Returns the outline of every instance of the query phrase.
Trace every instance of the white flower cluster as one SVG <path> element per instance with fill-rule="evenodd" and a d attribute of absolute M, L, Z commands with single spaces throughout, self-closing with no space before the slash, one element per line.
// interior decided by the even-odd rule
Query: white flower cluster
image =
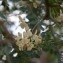
<path fill-rule="evenodd" d="M 21 26 L 24 28 L 25 27 L 26 32 L 23 32 L 23 36 L 22 38 L 22 34 L 18 33 L 18 37 L 15 39 L 17 40 L 16 44 L 19 48 L 20 51 L 24 51 L 25 50 L 30 51 L 34 48 L 37 48 L 39 44 L 40 44 L 42 39 L 40 35 L 37 35 L 37 32 L 34 34 L 33 35 L 29 28 L 29 27 L 21 18 L 21 23 L 22 21 Z"/>
<path fill-rule="evenodd" d="M 10 22 L 15 23 L 13 25 L 9 26 L 6 25 L 9 31 L 13 33 L 13 35 L 18 36 L 18 32 L 22 34 L 25 30 L 25 28 L 21 28 L 20 23 L 19 15 L 23 20 L 27 21 L 26 22 L 30 21 L 26 18 L 27 14 L 26 13 L 22 13 L 20 10 L 16 10 L 7 15 L 7 21 Z"/>
<path fill-rule="evenodd" d="M 32 31 L 26 31 L 28 32 L 24 32 L 23 37 L 23 39 L 21 34 L 19 34 L 19 35 L 16 40 L 17 40 L 16 44 L 19 48 L 20 51 L 25 51 L 23 50 L 31 51 L 32 49 L 37 47 L 41 42 L 41 36 L 39 35 L 34 34 L 34 35 L 30 32 Z"/>
<path fill-rule="evenodd" d="M 4 11 L 4 6 L 2 4 L 2 0 L 0 0 L 0 12 L 3 11 Z"/>

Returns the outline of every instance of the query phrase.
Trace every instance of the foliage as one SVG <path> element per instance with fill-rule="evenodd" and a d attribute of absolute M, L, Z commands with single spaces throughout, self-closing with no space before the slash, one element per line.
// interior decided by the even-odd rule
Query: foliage
<path fill-rule="evenodd" d="M 30 60 L 30 58 L 37 57 L 39 57 L 39 59 L 42 52 L 43 51 L 47 52 L 47 55 L 50 56 L 49 61 L 50 59 L 50 63 L 55 59 L 52 58 L 57 58 L 61 48 L 63 45 L 63 0 L 1 0 L 0 3 L 0 56 L 1 60 L 7 63 L 28 63 Z M 18 28 L 24 30 L 25 30 L 22 34 L 21 31 L 17 32 L 16 31 Z M 13 28 L 15 24 L 16 28 L 15 26 L 16 29 L 15 30 L 13 29 L 15 32 L 12 32 L 11 26 Z M 5 54 L 6 56 L 6 60 L 3 60 L 2 58 Z M 12 56 L 15 54 L 14 53 L 18 53 L 17 57 L 16 57 Z M 22 17 L 22 15 L 23 15 L 26 14 L 26 16 Z M 17 36 L 13 34 L 16 33 L 17 35 Z M 11 20 L 12 19 L 14 20 Z M 19 26 L 21 27 L 18 27 Z"/>

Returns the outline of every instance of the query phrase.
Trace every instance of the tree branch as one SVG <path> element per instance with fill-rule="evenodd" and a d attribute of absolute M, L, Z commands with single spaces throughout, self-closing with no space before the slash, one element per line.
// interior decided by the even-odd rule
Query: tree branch
<path fill-rule="evenodd" d="M 15 41 L 14 36 L 13 34 L 9 33 L 9 32 L 4 24 L 1 26 L 3 36 L 8 39 L 14 41 Z"/>

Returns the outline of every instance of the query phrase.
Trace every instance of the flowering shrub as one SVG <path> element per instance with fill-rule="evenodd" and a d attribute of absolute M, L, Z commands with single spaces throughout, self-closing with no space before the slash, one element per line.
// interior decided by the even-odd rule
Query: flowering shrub
<path fill-rule="evenodd" d="M 31 57 L 31 59 L 32 61 L 38 63 L 53 63 L 52 61 L 57 59 L 60 56 L 58 56 L 61 51 L 60 52 L 60 48 L 62 51 L 63 49 L 61 49 L 63 45 L 63 11 L 62 13 L 63 9 L 63 0 L 0 0 L 0 57 L 1 63 L 29 63 Z M 62 58 L 60 55 L 61 58 L 60 58 L 63 62 Z M 35 59 L 32 60 L 32 58 L 33 58 Z M 62 52 L 61 55 L 63 54 Z M 54 63 L 56 63 L 55 61 Z M 59 63 L 61 63 L 60 61 Z"/>
<path fill-rule="evenodd" d="M 23 34 L 18 33 L 18 37 L 15 39 L 17 40 L 16 44 L 18 47 L 20 51 L 24 51 L 25 50 L 30 51 L 34 48 L 37 48 L 38 45 L 40 48 L 39 44 L 41 44 L 42 38 L 39 33 L 39 35 L 37 35 L 37 30 L 33 35 L 32 33 L 28 26 L 22 18 L 21 19 L 21 23 L 22 21 L 21 26 L 21 27 L 26 29 L 26 32 L 23 32 Z M 28 28 L 28 29 L 27 30 L 27 28 Z"/>

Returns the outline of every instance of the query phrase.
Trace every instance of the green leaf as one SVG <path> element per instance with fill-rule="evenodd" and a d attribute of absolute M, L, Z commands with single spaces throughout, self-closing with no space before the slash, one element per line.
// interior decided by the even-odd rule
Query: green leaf
<path fill-rule="evenodd" d="M 4 55 L 3 51 L 1 49 L 0 52 L 0 56 Z"/>
<path fill-rule="evenodd" d="M 54 8 L 50 8 L 50 13 L 51 17 L 55 18 L 56 17 L 60 15 L 60 9 L 57 7 L 52 7 Z"/>
<path fill-rule="evenodd" d="M 4 54 L 9 55 L 11 50 L 12 50 L 12 46 L 9 42 L 4 48 L 3 46 L 3 50 Z"/>

